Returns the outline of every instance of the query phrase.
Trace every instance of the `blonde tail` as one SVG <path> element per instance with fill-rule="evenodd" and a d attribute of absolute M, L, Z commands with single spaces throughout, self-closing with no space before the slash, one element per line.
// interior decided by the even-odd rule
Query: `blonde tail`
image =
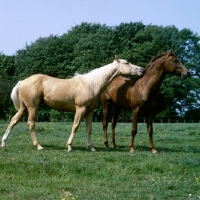
<path fill-rule="evenodd" d="M 14 104 L 16 110 L 19 110 L 20 106 L 20 102 L 18 94 L 18 88 L 21 82 L 22 81 L 19 81 L 16 86 L 12 89 L 11 96 L 11 98 Z"/>

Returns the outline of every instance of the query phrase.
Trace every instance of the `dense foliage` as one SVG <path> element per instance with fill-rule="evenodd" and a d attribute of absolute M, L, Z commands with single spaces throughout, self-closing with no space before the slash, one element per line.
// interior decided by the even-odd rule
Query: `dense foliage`
<path fill-rule="evenodd" d="M 14 56 L 5 56 L 4 54 L 0 53 L 0 112 L 0 118 L 2 119 L 6 119 L 6 115 L 9 110 L 9 108 L 13 109 L 13 105 L 10 99 L 10 93 L 14 84 L 15 80 L 16 81 L 15 73 L 14 58 L 15 60 Z"/>
<path fill-rule="evenodd" d="M 71 78 L 76 71 L 83 73 L 87 72 L 93 69 L 104 65 L 112 61 L 115 54 L 122 58 L 126 59 L 135 64 L 144 67 L 149 63 L 152 57 L 160 53 L 165 52 L 172 48 L 174 52 L 178 55 L 181 61 L 192 73 L 192 77 L 185 80 L 170 75 L 166 77 L 161 87 L 160 94 L 161 105 L 157 116 L 165 118 L 181 116 L 185 113 L 199 109 L 199 101 L 200 51 L 200 37 L 189 29 L 178 30 L 175 26 L 167 26 L 167 27 L 152 25 L 145 25 L 139 21 L 135 23 L 123 23 L 114 27 L 98 24 L 83 23 L 74 27 L 62 36 L 52 35 L 46 38 L 39 38 L 30 44 L 26 44 L 25 48 L 18 50 L 14 56 L 7 56 L 2 53 L 0 55 L 0 92 L 1 96 L 0 103 L 0 107 L 3 112 L 0 113 L 0 118 L 5 117 L 5 113 L 13 114 L 13 107 L 9 95 L 13 86 L 19 79 L 23 79 L 33 74 L 42 73 L 61 78 Z M 95 111 L 95 116 L 101 116 L 101 106 L 99 105 Z M 39 112 L 47 112 L 45 108 Z M 62 116 L 69 115 L 61 113 Z"/>

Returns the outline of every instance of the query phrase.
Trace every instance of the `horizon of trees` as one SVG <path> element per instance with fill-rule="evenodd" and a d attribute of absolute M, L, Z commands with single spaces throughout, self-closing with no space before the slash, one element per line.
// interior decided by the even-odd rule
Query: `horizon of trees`
<path fill-rule="evenodd" d="M 74 26 L 66 33 L 61 36 L 53 35 L 44 38 L 40 37 L 34 42 L 17 51 L 15 55 L 9 56 L 0 53 L 0 107 L 1 111 L 0 116 L 0 120 L 15 113 L 14 107 L 10 98 L 11 90 L 18 81 L 26 78 L 34 74 L 41 73 L 60 78 L 71 78 L 75 72 L 84 73 L 112 62 L 115 54 L 122 58 L 129 60 L 132 63 L 144 67 L 149 63 L 152 57 L 172 49 L 179 58 L 182 63 L 189 69 L 192 74 L 190 78 L 183 80 L 178 77 L 167 75 L 162 84 L 160 90 L 160 102 L 157 117 L 164 118 L 184 118 L 188 120 L 200 120 L 199 90 L 200 80 L 200 36 L 189 29 L 184 28 L 181 31 L 174 26 L 169 26 L 145 25 L 141 22 L 122 23 L 119 25 L 112 27 L 95 23 L 90 23 L 84 22 L 79 25 Z M 60 113 L 56 111 L 50 110 L 44 106 L 39 111 L 40 116 L 49 111 L 51 116 L 73 119 L 73 114 L 69 113 Z M 103 114 L 100 102 L 98 106 L 95 110 L 95 116 L 99 117 Z M 124 111 L 126 117 L 131 118 L 131 113 Z"/>

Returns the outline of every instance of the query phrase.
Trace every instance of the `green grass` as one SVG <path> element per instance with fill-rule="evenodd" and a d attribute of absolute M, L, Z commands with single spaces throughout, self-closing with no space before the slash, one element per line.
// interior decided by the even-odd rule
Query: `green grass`
<path fill-rule="evenodd" d="M 57 200 L 68 199 L 85 200 L 83 199 L 100 200 L 110 199 L 115 200 L 139 200 L 184 199 L 199 199 L 200 193 L 200 124 L 154 124 L 154 144 L 159 153 L 153 154 L 148 150 L 148 138 L 146 132 L 146 124 L 138 124 L 138 134 L 135 140 L 136 153 L 130 154 L 128 151 L 128 146 L 130 139 L 131 124 L 119 123 L 116 130 L 116 142 L 120 147 L 116 149 L 105 150 L 103 143 L 103 133 L 101 123 L 93 123 L 93 144 L 96 146 L 97 152 L 90 152 L 86 147 L 86 141 L 85 124 L 82 123 L 75 137 L 73 144 L 73 153 L 67 153 L 65 146 L 71 130 L 72 123 L 36 123 L 36 131 L 38 139 L 45 150 L 39 151 L 34 147 L 26 123 L 20 122 L 13 130 L 8 140 L 6 149 L 0 149 L 0 200 L 21 200 L 26 199 L 31 200 L 50 199 Z M 0 130 L 2 137 L 7 127 L 8 123 L 0 122 Z"/>

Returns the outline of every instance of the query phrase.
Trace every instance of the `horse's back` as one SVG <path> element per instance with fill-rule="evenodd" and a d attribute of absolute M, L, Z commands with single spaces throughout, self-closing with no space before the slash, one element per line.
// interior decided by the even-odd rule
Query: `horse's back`
<path fill-rule="evenodd" d="M 40 83 L 46 79 L 51 77 L 50 76 L 41 74 L 37 74 L 35 75 L 30 76 L 22 81 L 22 83 L 28 85 L 26 84 L 30 85 L 29 84 L 31 85 L 35 83 Z"/>
<path fill-rule="evenodd" d="M 54 86 L 56 84 L 60 83 L 62 80 L 63 82 L 68 79 L 61 79 L 52 77 L 47 75 L 41 74 L 35 74 L 37 75 L 33 75 L 25 79 L 21 82 L 20 86 L 24 88 L 32 88 L 30 89 L 36 88 L 37 91 L 41 89 L 44 90 L 47 84 L 49 88 Z"/>

